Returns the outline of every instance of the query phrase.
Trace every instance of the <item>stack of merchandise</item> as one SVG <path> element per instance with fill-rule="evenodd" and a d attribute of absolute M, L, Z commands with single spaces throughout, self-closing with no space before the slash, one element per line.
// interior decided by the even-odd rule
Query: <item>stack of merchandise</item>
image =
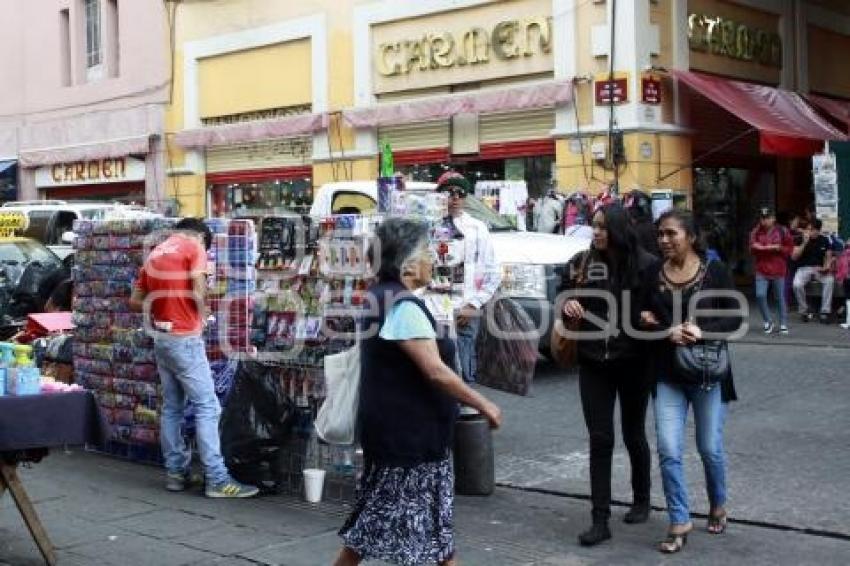
<path fill-rule="evenodd" d="M 253 221 L 213 219 L 206 222 L 213 233 L 213 240 L 208 255 L 210 277 L 207 304 L 211 317 L 208 321 L 205 334 L 208 358 L 213 365 L 213 373 L 227 366 L 226 360 L 252 351 L 250 342 L 251 320 L 256 282 L 255 260 L 257 239 Z"/>
<path fill-rule="evenodd" d="M 73 320 L 76 327 L 74 349 L 74 372 L 77 383 L 94 392 L 103 414 L 110 427 L 108 451 L 133 459 L 158 460 L 160 391 L 152 339 L 143 331 L 143 315 L 130 312 L 129 298 L 147 250 L 162 237 L 162 231 L 173 224 L 167 219 L 137 219 L 133 220 L 79 220 L 74 223 L 76 256 L 72 276 L 74 281 Z"/>

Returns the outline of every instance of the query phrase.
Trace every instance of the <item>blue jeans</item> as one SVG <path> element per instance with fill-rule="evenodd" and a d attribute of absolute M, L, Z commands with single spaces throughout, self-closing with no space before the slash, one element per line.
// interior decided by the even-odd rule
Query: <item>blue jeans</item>
<path fill-rule="evenodd" d="M 185 441 L 182 428 L 187 400 L 191 401 L 195 409 L 196 438 L 201 460 L 204 466 L 207 483 L 215 486 L 230 479 L 220 450 L 219 423 L 221 407 L 215 392 L 214 383 L 206 355 L 204 339 L 200 337 L 158 336 L 155 343 L 155 354 L 162 386 L 163 403 L 161 421 L 161 443 L 167 471 L 174 474 L 185 474 L 189 471 L 192 457 L 191 452 Z"/>
<path fill-rule="evenodd" d="M 477 367 L 476 344 L 481 322 L 481 317 L 471 317 L 465 326 L 458 326 L 456 339 L 457 343 L 457 351 L 459 367 L 459 373 L 465 382 L 470 383 L 475 382 L 477 375 Z"/>
<path fill-rule="evenodd" d="M 689 405 L 693 405 L 697 448 L 702 459 L 709 502 L 712 509 L 724 505 L 726 501 L 725 458 L 723 443 L 723 430 L 726 407 L 721 398 L 721 388 L 718 384 L 709 391 L 705 391 L 698 386 L 682 386 L 659 381 L 654 404 L 658 450 L 663 485 L 670 523 L 674 525 L 684 525 L 690 521 L 688 490 L 683 468 L 684 434 Z"/>
<path fill-rule="evenodd" d="M 769 296 L 771 285 L 778 300 L 779 308 L 779 324 L 783 326 L 787 326 L 787 316 L 788 312 L 785 294 L 785 279 L 780 277 L 766 277 L 756 273 L 755 282 L 755 289 L 757 301 L 760 310 L 764 321 L 769 322 L 773 321 L 772 312 L 769 303 Z"/>

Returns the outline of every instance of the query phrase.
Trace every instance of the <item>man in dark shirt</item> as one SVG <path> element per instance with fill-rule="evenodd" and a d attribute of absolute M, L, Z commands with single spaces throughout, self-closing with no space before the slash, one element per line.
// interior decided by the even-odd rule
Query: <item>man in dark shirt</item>
<path fill-rule="evenodd" d="M 831 306 L 834 283 L 834 276 L 832 272 L 833 256 L 831 239 L 821 234 L 822 223 L 819 219 L 815 219 L 808 228 L 803 230 L 801 243 L 793 249 L 792 258 L 797 264 L 797 270 L 794 277 L 793 286 L 800 314 L 804 322 L 813 321 L 814 315 L 808 309 L 805 286 L 814 278 L 821 283 L 821 311 L 820 318 L 821 322 L 828 322 Z"/>

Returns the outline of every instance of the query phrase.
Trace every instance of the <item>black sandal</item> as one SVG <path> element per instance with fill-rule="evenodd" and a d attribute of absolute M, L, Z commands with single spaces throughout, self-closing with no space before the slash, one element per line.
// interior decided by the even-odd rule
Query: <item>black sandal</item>
<path fill-rule="evenodd" d="M 672 554 L 680 552 L 687 543 L 688 536 L 693 529 L 693 525 L 688 530 L 680 533 L 676 533 L 668 532 L 667 537 L 658 544 L 658 550 L 665 554 Z"/>
<path fill-rule="evenodd" d="M 719 535 L 725 533 L 727 527 L 728 521 L 727 513 L 725 512 L 720 515 L 709 515 L 708 519 L 707 528 L 708 533 L 715 535 Z"/>

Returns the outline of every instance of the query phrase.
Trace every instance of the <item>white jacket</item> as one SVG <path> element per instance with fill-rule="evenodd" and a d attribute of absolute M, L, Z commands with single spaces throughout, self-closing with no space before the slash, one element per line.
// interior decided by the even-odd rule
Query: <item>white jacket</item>
<path fill-rule="evenodd" d="M 457 296 L 425 292 L 422 297 L 437 320 L 451 320 L 455 312 L 468 304 L 480 309 L 491 299 L 501 284 L 502 274 L 501 265 L 496 258 L 489 231 L 485 224 L 464 212 L 461 216 L 454 219 L 454 226 L 463 234 L 464 252 L 464 290 L 462 296 Z"/>

